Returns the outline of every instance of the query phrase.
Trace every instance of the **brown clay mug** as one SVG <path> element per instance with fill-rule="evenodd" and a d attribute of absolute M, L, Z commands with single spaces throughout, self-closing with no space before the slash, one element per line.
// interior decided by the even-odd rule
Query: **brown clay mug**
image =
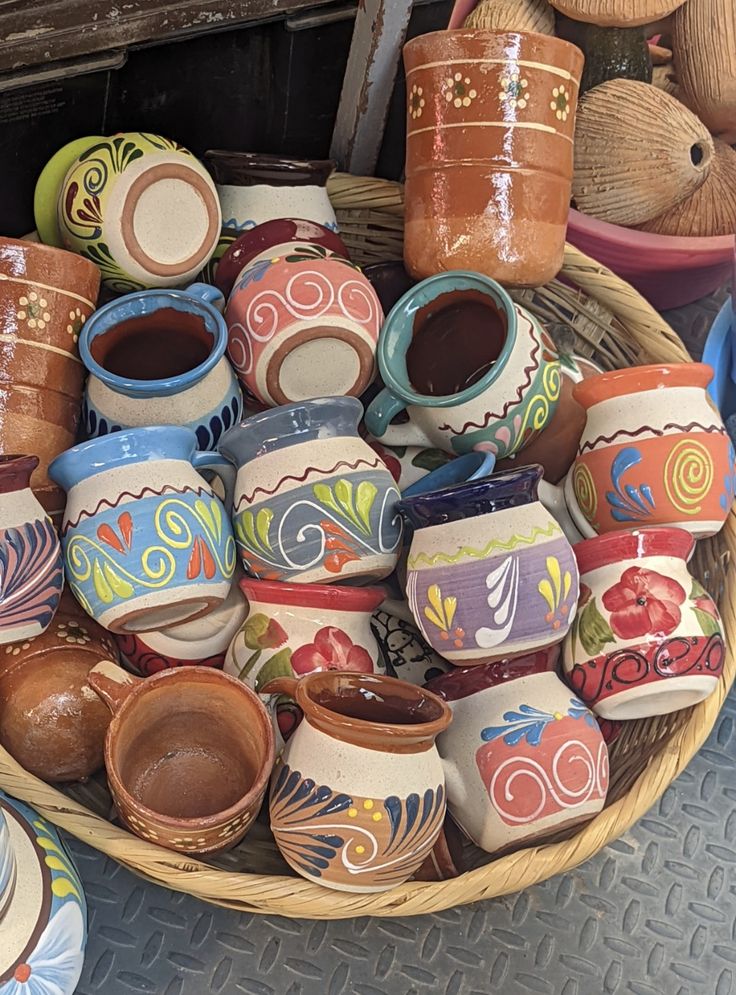
<path fill-rule="evenodd" d="M 407 111 L 405 262 L 410 274 L 419 279 L 447 270 L 475 270 L 508 285 L 540 285 L 555 277 L 562 264 L 572 180 L 574 121 L 583 56 L 579 49 L 561 39 L 540 34 L 469 29 L 437 31 L 414 38 L 403 48 L 408 102 Z"/>
<path fill-rule="evenodd" d="M 194 667 L 165 671 L 143 681 L 105 660 L 90 672 L 89 683 L 114 713 L 105 739 L 105 760 L 110 790 L 122 822 L 139 837 L 167 848 L 189 854 L 213 854 L 231 848 L 241 840 L 258 814 L 274 761 L 274 740 L 270 717 L 256 694 L 237 680 L 211 668 Z"/>

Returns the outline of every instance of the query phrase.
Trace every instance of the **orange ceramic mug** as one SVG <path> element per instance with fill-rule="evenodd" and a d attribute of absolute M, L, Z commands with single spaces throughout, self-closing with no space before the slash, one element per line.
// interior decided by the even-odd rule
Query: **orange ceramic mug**
<path fill-rule="evenodd" d="M 114 713 L 105 740 L 105 762 L 110 790 L 122 821 L 140 838 L 186 854 L 212 854 L 231 848 L 241 840 L 258 814 L 274 761 L 274 738 L 270 717 L 257 695 L 241 682 L 209 667 L 191 667 L 164 671 L 143 681 L 106 660 L 90 671 L 88 682 Z"/>
<path fill-rule="evenodd" d="M 574 45 L 554 37 L 528 33 L 469 30 L 437 31 L 414 38 L 404 47 L 407 93 L 407 150 L 406 155 L 405 264 L 414 277 L 423 278 L 445 270 L 472 270 L 511 285 L 543 285 L 561 269 L 571 191 L 575 113 L 584 55 Z"/>

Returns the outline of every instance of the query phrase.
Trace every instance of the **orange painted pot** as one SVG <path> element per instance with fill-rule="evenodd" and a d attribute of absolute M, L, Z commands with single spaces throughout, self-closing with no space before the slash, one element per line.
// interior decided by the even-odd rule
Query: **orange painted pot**
<path fill-rule="evenodd" d="M 638 526 L 677 525 L 699 538 L 715 534 L 723 526 L 736 492 L 733 447 L 722 421 L 706 391 L 714 372 L 702 363 L 685 363 L 676 365 L 646 366 L 604 373 L 575 385 L 572 396 L 586 409 L 586 423 L 572 472 L 572 485 L 577 504 L 588 523 L 598 534 Z"/>
<path fill-rule="evenodd" d="M 539 285 L 553 278 L 561 268 L 571 189 L 575 114 L 583 56 L 578 48 L 557 38 L 535 34 L 470 30 L 432 32 L 413 39 L 404 48 L 408 104 L 406 169 L 405 264 L 417 279 L 452 269 L 478 271 L 508 285 Z"/>

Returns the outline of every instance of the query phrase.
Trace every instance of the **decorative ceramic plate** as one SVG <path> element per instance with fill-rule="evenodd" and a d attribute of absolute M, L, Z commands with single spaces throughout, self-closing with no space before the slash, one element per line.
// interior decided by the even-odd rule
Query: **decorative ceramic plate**
<path fill-rule="evenodd" d="M 105 139 L 100 136 L 88 136 L 70 141 L 56 152 L 46 164 L 38 177 L 34 193 L 34 215 L 39 239 L 45 244 L 59 248 L 63 246 L 57 218 L 57 202 L 60 189 L 69 169 L 78 157 L 94 144 Z"/>
<path fill-rule="evenodd" d="M 30 808 L 0 791 L 0 995 L 70 995 L 74 992 L 82 970 L 86 940 L 86 903 L 78 874 L 55 829 Z"/>

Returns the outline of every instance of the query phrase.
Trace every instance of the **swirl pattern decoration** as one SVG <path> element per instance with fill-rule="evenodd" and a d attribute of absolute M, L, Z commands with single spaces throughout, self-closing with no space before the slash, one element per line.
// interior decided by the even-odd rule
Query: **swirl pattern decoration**
<path fill-rule="evenodd" d="M 671 450 L 664 467 L 664 484 L 667 495 L 675 509 L 685 515 L 696 516 L 701 512 L 703 502 L 710 492 L 714 479 L 714 467 L 712 458 L 705 446 L 693 439 L 682 439 Z"/>
<path fill-rule="evenodd" d="M 597 509 L 597 495 L 594 481 L 589 469 L 584 463 L 576 462 L 573 472 L 573 487 L 576 500 L 582 513 L 590 523 L 594 519 Z"/>

